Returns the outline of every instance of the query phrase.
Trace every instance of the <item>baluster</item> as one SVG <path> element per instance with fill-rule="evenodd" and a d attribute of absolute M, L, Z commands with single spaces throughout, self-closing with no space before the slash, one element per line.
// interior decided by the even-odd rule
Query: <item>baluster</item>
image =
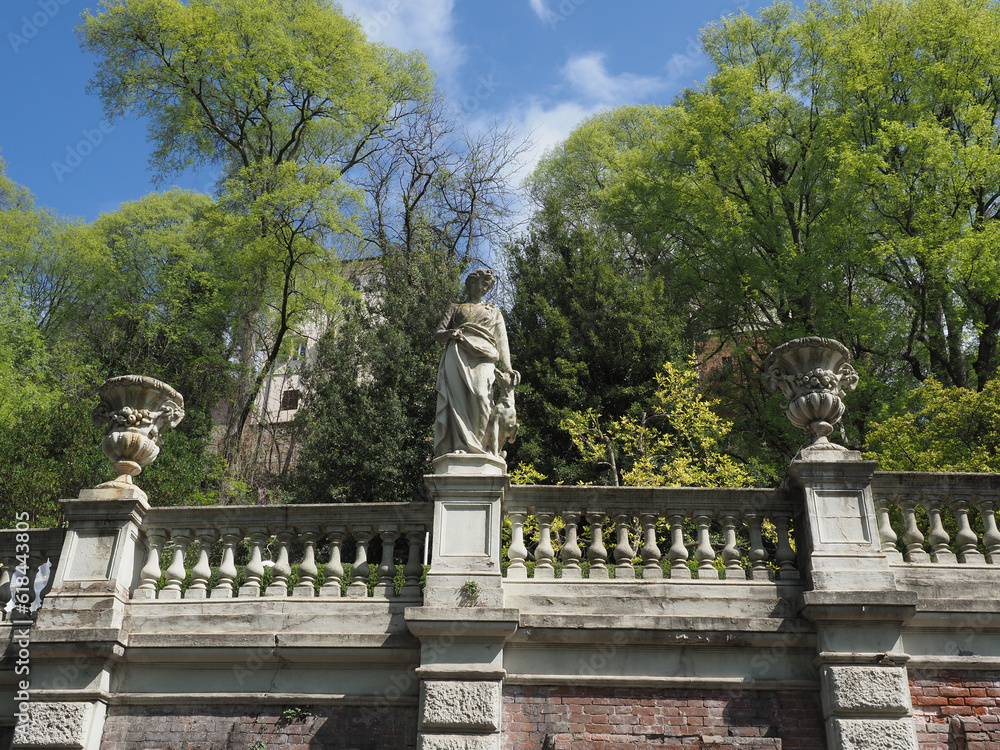
<path fill-rule="evenodd" d="M 405 581 L 404 585 L 400 593 L 400 597 L 412 600 L 420 600 L 420 580 L 423 570 L 421 559 L 421 553 L 426 531 L 422 528 L 412 528 L 404 532 L 408 542 L 407 561 L 403 570 Z"/>
<path fill-rule="evenodd" d="M 368 597 L 367 581 L 370 571 L 370 566 L 367 560 L 367 547 L 370 540 L 361 534 L 355 534 L 355 538 L 357 550 L 355 560 L 352 566 L 352 581 L 348 588 L 348 596 L 352 598 L 364 598 Z"/>
<path fill-rule="evenodd" d="M 263 564 L 262 551 L 270 537 L 265 527 L 254 527 L 248 530 L 248 536 L 250 543 L 250 559 L 244 569 L 245 580 L 239 591 L 239 597 L 259 597 L 265 570 Z"/>
<path fill-rule="evenodd" d="M 586 515 L 590 525 L 592 540 L 586 552 L 590 563 L 589 578 L 594 580 L 611 578 L 606 564 L 607 558 L 607 551 L 603 543 L 603 526 L 605 515 L 603 511 L 588 511 Z"/>
<path fill-rule="evenodd" d="M 562 514 L 565 524 L 565 541 L 560 551 L 559 556 L 563 564 L 561 575 L 563 579 L 582 579 L 582 570 L 580 564 L 582 553 L 578 541 L 578 526 L 581 516 L 579 511 L 563 509 Z"/>
<path fill-rule="evenodd" d="M 924 537 L 917 526 L 915 511 L 916 500 L 910 497 L 900 499 L 899 505 L 902 509 L 904 520 L 904 530 L 901 537 L 905 547 L 905 561 L 913 563 L 922 563 L 927 562 L 929 558 L 923 547 Z"/>
<path fill-rule="evenodd" d="M 980 497 L 977 506 L 984 525 L 983 545 L 986 551 L 986 561 L 990 564 L 1000 564 L 1000 530 L 997 526 L 994 503 L 991 499 Z"/>
<path fill-rule="evenodd" d="M 719 580 L 719 572 L 714 566 L 714 561 L 716 557 L 716 552 L 710 541 L 711 511 L 703 510 L 695 510 L 693 516 L 697 531 L 698 544 L 695 551 L 695 557 L 698 562 L 697 579 Z"/>
<path fill-rule="evenodd" d="M 985 564 L 985 557 L 978 549 L 979 540 L 976 534 L 971 528 L 968 517 L 968 512 L 971 498 L 968 494 L 952 495 L 951 502 L 956 518 L 957 530 L 955 537 L 955 543 L 958 549 L 958 561 L 964 564 Z"/>
<path fill-rule="evenodd" d="M 330 558 L 324 568 L 325 581 L 320 591 L 320 596 L 337 598 L 343 596 L 342 581 L 344 574 L 344 570 L 341 558 L 342 545 L 345 537 L 345 528 L 340 526 L 326 528 L 325 530 L 330 540 Z"/>
<path fill-rule="evenodd" d="M 217 585 L 211 590 L 210 598 L 232 598 L 234 593 L 234 583 L 238 573 L 235 563 L 235 548 L 243 538 L 238 529 L 232 528 L 222 529 L 221 536 L 223 550 L 219 568 Z"/>
<path fill-rule="evenodd" d="M 265 591 L 265 595 L 270 597 L 279 596 L 288 596 L 288 580 L 291 573 L 291 567 L 289 559 L 289 548 L 293 535 L 287 531 L 282 531 L 277 533 L 275 537 L 278 548 L 271 568 L 272 576 L 272 581 Z"/>
<path fill-rule="evenodd" d="M 395 530 L 377 532 L 383 545 L 380 561 L 377 569 L 378 583 L 375 589 L 375 596 L 387 598 L 394 596 L 394 580 L 395 574 L 394 551 L 395 542 L 398 534 Z"/>
<path fill-rule="evenodd" d="M 181 589 L 186 577 L 186 572 L 184 562 L 185 555 L 190 539 L 190 530 L 186 529 L 172 530 L 171 539 L 174 545 L 172 561 L 166 572 L 166 584 L 158 598 L 166 600 L 181 599 Z"/>
<path fill-rule="evenodd" d="M 295 597 L 302 597 L 311 598 L 316 596 L 315 585 L 315 580 L 318 575 L 318 570 L 315 560 L 315 545 L 319 535 L 319 527 L 308 526 L 297 529 L 304 545 L 303 559 L 299 565 L 298 572 L 299 579 L 291 594 Z"/>
<path fill-rule="evenodd" d="M 216 530 L 209 528 L 197 529 L 196 535 L 199 545 L 198 559 L 192 570 L 192 583 L 184 595 L 184 599 L 203 599 L 208 597 L 208 584 L 212 574 L 209 557 L 212 546 L 216 538 Z"/>
<path fill-rule="evenodd" d="M 736 517 L 731 514 L 724 514 L 721 519 L 724 532 L 725 545 L 722 554 L 722 559 L 725 565 L 724 575 L 725 579 L 739 579 L 746 580 L 747 576 L 741 565 L 741 555 L 737 545 L 736 532 Z"/>
<path fill-rule="evenodd" d="M 890 500 L 885 497 L 878 497 L 874 499 L 876 512 L 878 532 L 882 551 L 891 562 L 902 562 L 903 558 L 897 546 L 897 535 L 891 526 L 890 517 Z"/>
<path fill-rule="evenodd" d="M 777 544 L 775 560 L 778 566 L 777 578 L 781 580 L 798 580 L 800 576 L 796 564 L 796 554 L 790 543 L 789 516 L 775 514 L 773 521 L 777 531 Z"/>
<path fill-rule="evenodd" d="M 641 575 L 642 579 L 662 579 L 664 575 L 660 562 L 661 554 L 656 541 L 656 527 L 657 515 L 655 511 L 647 510 L 642 513 L 640 519 L 643 527 L 644 541 L 641 551 L 641 556 L 643 563 L 643 567 Z"/>
<path fill-rule="evenodd" d="M 508 551 L 507 579 L 527 579 L 527 569 L 525 562 L 528 553 L 524 543 L 523 526 L 526 519 L 526 514 L 522 512 L 512 512 L 508 514 L 511 524 L 511 541 Z"/>
<path fill-rule="evenodd" d="M 630 515 L 624 514 L 617 514 L 614 519 L 617 536 L 617 543 L 613 552 L 615 561 L 616 579 L 629 580 L 634 580 L 636 576 L 632 561 L 636 555 L 630 543 L 629 534 Z"/>
<path fill-rule="evenodd" d="M 671 565 L 670 578 L 690 579 L 693 575 L 687 565 L 689 554 L 685 544 L 683 526 L 685 518 L 684 514 L 674 513 L 668 518 L 671 536 L 671 545 L 667 555 Z"/>
<path fill-rule="evenodd" d="M 762 539 L 762 517 L 756 513 L 746 513 L 745 519 L 748 526 L 750 538 L 750 549 L 748 555 L 751 567 L 750 576 L 751 580 L 769 580 L 770 574 L 767 565 L 768 554 Z"/>
<path fill-rule="evenodd" d="M 927 538 L 931 548 L 931 561 L 937 563 L 955 563 L 957 559 L 954 553 L 949 549 L 950 537 L 944 529 L 941 518 L 941 510 L 942 498 L 939 494 L 924 493 L 924 504 L 927 510 L 929 519 L 929 532 Z"/>
<path fill-rule="evenodd" d="M 160 560 L 160 555 L 162 548 L 168 537 L 167 531 L 163 529 L 150 529 L 146 535 L 149 545 L 145 563 L 140 573 L 140 585 L 133 595 L 134 599 L 155 599 L 161 575 Z"/>
<path fill-rule="evenodd" d="M 534 579 L 551 579 L 555 577 L 554 559 L 555 553 L 551 543 L 551 526 L 555 513 L 550 510 L 536 510 L 536 520 L 539 526 L 539 534 L 538 543 L 535 550 L 535 560 Z"/>

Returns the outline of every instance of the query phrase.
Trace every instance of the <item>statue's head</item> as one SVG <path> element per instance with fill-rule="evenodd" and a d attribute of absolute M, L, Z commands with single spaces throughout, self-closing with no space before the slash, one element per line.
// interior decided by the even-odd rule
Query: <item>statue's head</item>
<path fill-rule="evenodd" d="M 485 268 L 481 268 L 473 271 L 466 277 L 465 286 L 467 296 L 476 296 L 472 293 L 478 288 L 480 298 L 491 290 L 496 282 L 496 278 L 495 274 L 491 269 Z"/>

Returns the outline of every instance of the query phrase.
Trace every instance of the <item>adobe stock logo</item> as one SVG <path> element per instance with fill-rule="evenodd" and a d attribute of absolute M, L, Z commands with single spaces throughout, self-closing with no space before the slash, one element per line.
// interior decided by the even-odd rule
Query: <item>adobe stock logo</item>
<path fill-rule="evenodd" d="M 62 182 L 66 175 L 70 174 L 84 162 L 104 140 L 105 136 L 114 131 L 114 126 L 105 120 L 101 120 L 98 128 L 81 130 L 82 138 L 76 145 L 67 145 L 65 158 L 61 161 L 52 161 L 51 167 L 58 182 Z"/>
<path fill-rule="evenodd" d="M 22 24 L 19 35 L 13 32 L 8 33 L 8 39 L 15 53 L 37 35 L 40 29 L 47 25 L 49 21 L 59 13 L 61 6 L 68 4 L 71 0 L 39 0 L 37 4 L 38 10 L 30 16 L 21 16 Z"/>

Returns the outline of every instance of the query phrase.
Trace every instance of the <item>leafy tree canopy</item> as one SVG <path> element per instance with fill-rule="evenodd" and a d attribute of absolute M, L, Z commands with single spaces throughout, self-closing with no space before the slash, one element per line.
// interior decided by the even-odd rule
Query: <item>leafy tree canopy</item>
<path fill-rule="evenodd" d="M 572 412 L 561 424 L 585 460 L 606 467 L 612 484 L 634 486 L 749 486 L 754 478 L 730 456 L 720 452 L 721 444 L 732 428 L 732 423 L 719 417 L 712 409 L 718 402 L 705 398 L 700 391 L 697 372 L 691 364 L 681 367 L 668 362 L 655 377 L 656 388 L 648 404 L 635 404 L 629 416 L 602 422 L 602 417 L 591 409 L 584 412 Z"/>
<path fill-rule="evenodd" d="M 881 470 L 919 471 L 1000 472 L 1000 380 L 993 378 L 982 391 L 954 386 L 946 387 L 931 378 L 907 395 L 904 412 L 886 418 L 874 424 L 868 438 L 866 457 L 877 460 Z"/>
<path fill-rule="evenodd" d="M 97 15 L 86 13 L 80 32 L 83 46 L 99 60 L 91 88 L 100 95 L 111 118 L 129 113 L 148 118 L 152 143 L 151 166 L 162 174 L 182 170 L 194 162 L 217 161 L 243 168 L 297 161 L 331 162 L 342 172 L 361 159 L 371 138 L 389 127 L 401 103 L 427 98 L 431 81 L 421 58 L 368 42 L 358 23 L 344 16 L 336 7 L 319 0 L 192 0 L 110 0 Z"/>
<path fill-rule="evenodd" d="M 996 376 L 1000 343 L 1000 298 L 995 285 L 1000 180 L 999 87 L 1000 4 L 987 0 L 823 0 L 797 9 L 781 1 L 752 16 L 737 13 L 704 30 L 701 43 L 714 70 L 702 86 L 683 92 L 671 106 L 624 107 L 589 119 L 540 164 L 530 183 L 536 204 L 535 229 L 548 228 L 555 215 L 620 264 L 620 273 L 645 288 L 658 283 L 675 314 L 681 348 L 698 353 L 723 413 L 737 422 L 730 447 L 739 457 L 783 462 L 801 443 L 759 381 L 760 364 L 772 348 L 790 339 L 811 334 L 837 338 L 849 346 L 862 379 L 845 421 L 847 441 L 860 446 L 883 404 L 901 405 L 907 391 L 932 376 L 945 385 L 982 389 Z M 547 300 L 553 309 L 529 314 L 550 328 L 574 306 L 593 308 L 593 296 L 567 302 Z M 598 394 L 577 377 L 579 411 Z"/>

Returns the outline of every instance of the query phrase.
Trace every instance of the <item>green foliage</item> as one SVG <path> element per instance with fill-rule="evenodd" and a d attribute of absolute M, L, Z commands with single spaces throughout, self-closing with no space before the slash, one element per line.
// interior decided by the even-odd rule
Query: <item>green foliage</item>
<path fill-rule="evenodd" d="M 227 334 L 240 308 L 242 283 L 247 273 L 218 229 L 219 211 L 211 197 L 176 189 L 165 193 L 148 195 L 138 201 L 123 204 L 119 211 L 103 214 L 92 224 L 102 252 L 101 267 L 105 282 L 115 293 L 80 300 L 88 318 L 75 325 L 110 374 L 136 372 L 160 378 L 183 392 L 188 413 L 211 410 L 226 393 L 234 372 Z"/>
<path fill-rule="evenodd" d="M 251 2 L 244 0 L 197 0 L 183 4 L 177 0 L 110 0 L 97 16 L 86 12 L 79 31 L 84 48 L 97 57 L 97 72 L 91 84 L 112 119 L 130 113 L 146 119 L 153 148 L 150 163 L 160 174 L 181 171 L 194 162 L 217 161 L 243 168 L 354 153 L 355 144 L 385 126 L 400 102 L 425 98 L 429 90 L 429 77 L 421 59 L 367 41 L 358 23 L 342 14 L 337 7 L 315 0 Z"/>
<path fill-rule="evenodd" d="M 545 482 L 546 476 L 536 469 L 533 464 L 523 464 L 523 463 L 508 469 L 509 479 L 512 484 L 540 484 Z"/>
<path fill-rule="evenodd" d="M 1000 472 L 1000 379 L 994 378 L 980 391 L 954 386 L 947 387 L 934 380 L 928 380 L 908 394 L 903 412 L 887 417 L 873 425 L 868 437 L 866 458 L 878 460 L 882 470 L 911 471 Z"/>
<path fill-rule="evenodd" d="M 58 391 L 46 406 L 18 410 L 13 417 L 0 424 L 0 522 L 0 526 L 12 529 L 17 512 L 28 511 L 32 525 L 41 527 L 59 525 L 63 516 L 57 500 L 77 496 L 80 489 L 93 486 L 109 478 L 111 467 L 99 448 L 101 439 L 99 431 L 93 427 L 91 419 L 95 398 L 81 399 L 76 395 Z"/>
<path fill-rule="evenodd" d="M 464 583 L 461 588 L 461 592 L 465 603 L 470 606 L 474 605 L 478 602 L 481 592 L 479 584 L 476 581 L 470 580 Z"/>
<path fill-rule="evenodd" d="M 150 161 L 162 176 L 201 162 L 219 163 L 223 169 L 221 202 L 226 210 L 226 234 L 241 249 L 239 283 L 245 301 L 229 333 L 240 368 L 225 444 L 231 467 L 240 478 L 254 478 L 256 453 L 244 444 L 244 433 L 265 382 L 279 363 L 286 336 L 301 335 L 307 323 L 334 317 L 344 292 L 335 261 L 335 239 L 351 226 L 359 200 L 344 184 L 343 175 L 381 149 L 380 141 L 408 111 L 431 97 L 432 82 L 422 58 L 368 42 L 358 23 L 322 0 L 248 2 L 244 0 L 111 0 L 98 15 L 87 14 L 79 30 L 84 47 L 98 58 L 92 89 L 101 96 L 110 119 L 133 113 L 146 119 L 154 149 Z"/>
<path fill-rule="evenodd" d="M 632 404 L 649 396 L 658 364 L 680 353 L 677 317 L 660 280 L 631 273 L 626 263 L 585 229 L 572 229 L 555 207 L 536 218 L 536 232 L 508 249 L 514 300 L 507 319 L 514 367 L 523 373 L 517 396 L 520 429 L 517 441 L 509 448 L 508 462 L 529 464 L 552 482 L 592 481 L 597 474 L 571 457 L 573 445 L 559 424 L 570 412 L 589 409 L 615 417 L 623 416 Z"/>
<path fill-rule="evenodd" d="M 0 286 L 0 462 L 5 468 L 0 481 L 0 506 L 5 516 L 26 508 L 47 522 L 60 518 L 57 499 L 76 496 L 79 490 L 111 478 L 111 468 L 100 449 L 101 436 L 90 422 L 98 385 L 109 376 L 136 372 L 157 377 L 177 387 L 186 397 L 186 418 L 177 432 L 168 433 L 160 460 L 142 474 L 141 483 L 155 505 L 209 502 L 216 497 L 224 471 L 217 458 L 209 453 L 212 410 L 226 391 L 232 373 L 227 336 L 238 279 L 232 271 L 231 256 L 213 231 L 214 201 L 202 195 L 176 190 L 124 205 L 119 212 L 104 214 L 91 226 L 61 223 L 31 206 L 29 197 L 0 213 L 10 219 L 12 213 L 22 213 L 20 221 L 45 229 L 5 257 Z"/>
<path fill-rule="evenodd" d="M 593 410 L 571 413 L 561 423 L 586 461 L 607 466 L 613 485 L 621 483 L 632 486 L 749 486 L 752 482 L 751 475 L 721 450 L 721 444 L 731 429 L 731 423 L 717 416 L 711 409 L 717 402 L 704 398 L 699 389 L 697 372 L 692 361 L 687 368 L 667 363 L 656 377 L 656 389 L 648 405 L 632 408 L 631 414 L 612 420 L 604 420 Z"/>
<path fill-rule="evenodd" d="M 315 715 L 308 708 L 296 706 L 284 709 L 281 714 L 281 723 L 288 724 L 297 721 L 302 721 Z"/>
<path fill-rule="evenodd" d="M 445 307 L 456 296 L 459 267 L 445 255 L 428 248 L 407 256 L 395 251 L 359 267 L 366 296 L 338 331 L 329 330 L 320 342 L 315 363 L 306 374 L 307 393 L 302 414 L 304 436 L 293 488 L 301 502 L 329 502 L 331 497 L 370 502 L 406 500 L 422 491 L 422 476 L 428 471 L 436 402 L 435 384 L 440 348 L 431 336 Z"/>
<path fill-rule="evenodd" d="M 553 216 L 565 217 L 568 254 L 588 261 L 595 246 L 618 261 L 618 275 L 646 289 L 653 281 L 679 319 L 675 331 L 684 352 L 698 351 L 709 387 L 722 412 L 739 426 L 730 437 L 733 451 L 760 467 L 760 478 L 776 473 L 802 442 L 758 381 L 761 362 L 774 346 L 803 335 L 831 336 L 848 344 L 862 379 L 845 421 L 845 439 L 858 446 L 884 403 L 899 404 L 914 385 L 932 376 L 943 384 L 983 389 L 1000 366 L 1000 294 L 996 244 L 1000 175 L 1000 94 L 994 82 L 1000 77 L 1000 4 L 983 0 L 824 0 L 797 8 L 778 2 L 753 16 L 737 13 L 704 30 L 701 42 L 714 71 L 699 88 L 684 91 L 671 106 L 626 107 L 594 116 L 541 162 L 529 185 L 538 206 L 531 245 L 552 237 Z M 590 370 L 552 344 L 550 332 L 577 307 L 599 307 L 601 298 L 538 255 L 538 272 L 567 283 L 566 296 L 514 301 L 519 320 L 555 354 L 538 377 L 527 372 L 529 401 L 545 425 L 559 424 L 565 408 L 620 419 L 626 412 L 594 403 L 601 391 L 585 380 Z M 566 447 L 551 439 L 545 445 L 556 457 L 540 463 L 541 450 L 521 457 L 554 478 L 570 477 L 558 463 Z M 534 295 L 546 285 L 524 277 L 516 256 L 532 257 L 515 247 L 514 278 Z M 525 447 L 532 446 L 539 427 L 530 423 Z M 541 377 L 557 384 L 537 397 Z M 655 360 L 677 359 L 678 351 Z"/>

